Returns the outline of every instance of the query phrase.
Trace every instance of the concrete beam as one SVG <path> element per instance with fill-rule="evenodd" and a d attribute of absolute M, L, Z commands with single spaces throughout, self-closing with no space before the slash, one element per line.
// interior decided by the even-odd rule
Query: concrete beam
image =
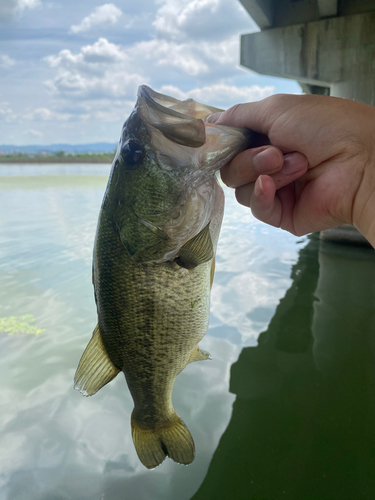
<path fill-rule="evenodd" d="M 298 24 L 318 21 L 321 19 L 336 16 L 346 16 L 375 11 L 375 0 L 275 0 L 239 0 L 252 18 L 258 25 L 262 29 L 285 27 Z"/>
<path fill-rule="evenodd" d="M 351 15 L 368 12 L 375 11 L 375 0 L 340 0 L 339 5 L 339 11 L 338 15 L 342 16 Z"/>
<path fill-rule="evenodd" d="M 303 83 L 331 88 L 331 95 L 348 98 L 375 105 L 375 12 L 349 16 L 328 18 L 313 22 L 268 30 L 241 36 L 241 65 L 262 74 L 294 79 Z"/>
<path fill-rule="evenodd" d="M 320 17 L 324 18 L 325 17 L 337 16 L 338 10 L 338 0 L 318 0 L 318 5 Z"/>
<path fill-rule="evenodd" d="M 317 0 L 300 0 L 296 1 L 288 0 L 278 0 L 273 2 L 274 9 L 273 26 L 271 27 L 285 27 L 298 24 L 318 21 L 320 18 Z"/>
<path fill-rule="evenodd" d="M 261 29 L 272 27 L 274 8 L 272 0 L 239 0 L 245 9 L 256 23 Z"/>
<path fill-rule="evenodd" d="M 329 29 L 328 23 L 332 21 L 342 21 L 343 17 L 335 19 L 272 29 L 250 34 L 242 35 L 241 40 L 241 51 L 240 64 L 256 72 L 267 75 L 294 79 L 305 83 L 328 86 L 333 82 L 339 82 L 342 78 L 342 40 L 336 37 L 335 30 Z M 336 52 L 336 57 L 331 56 Z"/>

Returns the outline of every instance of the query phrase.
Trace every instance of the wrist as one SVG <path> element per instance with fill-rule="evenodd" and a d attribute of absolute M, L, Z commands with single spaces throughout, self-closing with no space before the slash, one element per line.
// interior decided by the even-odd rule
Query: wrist
<path fill-rule="evenodd" d="M 365 167 L 361 183 L 356 194 L 355 201 L 353 207 L 353 224 L 366 238 L 375 248 L 375 155 L 372 155 L 371 161 L 368 162 Z"/>

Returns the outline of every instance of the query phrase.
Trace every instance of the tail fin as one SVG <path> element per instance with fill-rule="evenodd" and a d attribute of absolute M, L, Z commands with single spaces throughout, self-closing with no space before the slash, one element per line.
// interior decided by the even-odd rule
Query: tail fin
<path fill-rule="evenodd" d="M 167 455 L 176 462 L 186 465 L 190 464 L 194 460 L 195 452 L 195 447 L 193 439 L 188 429 L 184 423 L 176 413 L 169 426 L 159 429 L 143 429 L 138 425 L 132 416 L 131 422 L 133 442 L 139 458 L 143 465 L 149 469 L 153 469 L 162 463 Z"/>

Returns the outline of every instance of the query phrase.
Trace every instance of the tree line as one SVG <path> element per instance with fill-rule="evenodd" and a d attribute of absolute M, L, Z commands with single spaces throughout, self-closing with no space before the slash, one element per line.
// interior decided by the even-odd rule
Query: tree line
<path fill-rule="evenodd" d="M 59 151 L 52 154 L 27 154 L 23 153 L 9 154 L 4 154 L 0 155 L 0 163 L 5 164 L 17 164 L 22 163 L 27 164 L 44 163 L 42 164 L 55 163 L 112 163 L 115 153 L 116 152 L 108 153 L 85 153 L 75 154 L 67 153 L 64 151 Z"/>

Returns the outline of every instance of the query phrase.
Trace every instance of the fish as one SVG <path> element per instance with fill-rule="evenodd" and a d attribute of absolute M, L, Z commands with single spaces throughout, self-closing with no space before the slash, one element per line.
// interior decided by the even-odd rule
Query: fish
<path fill-rule="evenodd" d="M 209 116 L 221 110 L 189 99 L 182 101 L 156 92 L 144 84 L 138 90 L 135 107 L 123 127 L 100 211 L 94 247 L 92 278 L 99 321 L 80 360 L 74 379 L 75 388 L 87 396 L 93 395 L 122 371 L 134 402 L 131 418 L 131 429 L 134 446 L 140 461 L 149 470 L 161 464 L 167 456 L 178 463 L 188 465 L 195 459 L 195 445 L 189 430 L 172 405 L 172 391 L 176 376 L 190 363 L 212 357 L 198 345 L 208 330 L 211 289 L 215 267 L 215 255 L 224 209 L 224 193 L 214 173 L 249 146 L 251 135 L 249 130 L 215 125 Z"/>

